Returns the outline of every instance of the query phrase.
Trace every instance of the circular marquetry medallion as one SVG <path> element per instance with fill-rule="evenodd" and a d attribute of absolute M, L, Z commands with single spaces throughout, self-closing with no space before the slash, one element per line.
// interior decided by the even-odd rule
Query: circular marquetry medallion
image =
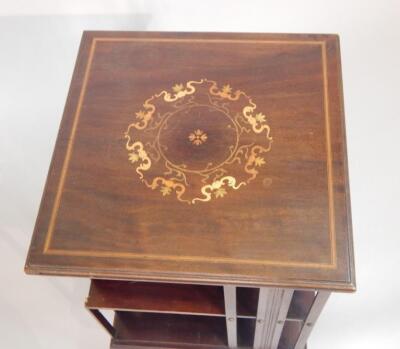
<path fill-rule="evenodd" d="M 231 189 L 235 190 L 250 183 L 258 174 L 259 168 L 266 165 L 265 155 L 271 148 L 272 139 L 265 115 L 256 111 L 256 104 L 243 92 L 239 90 L 233 92 L 229 84 L 219 88 L 216 82 L 203 79 L 199 81 L 191 81 L 185 84 L 177 84 L 172 89 L 172 93 L 163 91 L 146 100 L 142 109 L 136 113 L 136 120 L 129 125 L 125 133 L 128 158 L 133 165 L 142 182 L 152 190 L 159 190 L 163 196 L 174 194 L 178 200 L 189 204 L 224 197 Z"/>
<path fill-rule="evenodd" d="M 160 127 L 160 131 L 158 140 L 160 152 L 164 159 L 180 170 L 192 172 L 207 172 L 217 168 L 232 156 L 233 152 L 232 149 L 237 146 L 239 135 L 235 124 L 227 114 L 217 108 L 210 106 L 195 105 L 181 109 L 166 118 Z"/>

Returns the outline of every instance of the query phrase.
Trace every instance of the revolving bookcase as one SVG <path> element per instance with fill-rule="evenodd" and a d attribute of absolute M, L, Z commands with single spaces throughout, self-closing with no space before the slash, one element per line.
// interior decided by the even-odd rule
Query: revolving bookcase
<path fill-rule="evenodd" d="M 83 34 L 75 69 L 26 263 L 26 273 L 91 278 L 91 285 L 85 306 L 111 335 L 111 348 L 232 348 L 303 349 L 321 311 L 331 293 L 355 291 L 355 283 L 339 43 L 337 35 L 310 34 L 178 33 L 156 32 L 91 32 Z M 102 313 L 104 309 L 116 311 L 111 324 Z"/>

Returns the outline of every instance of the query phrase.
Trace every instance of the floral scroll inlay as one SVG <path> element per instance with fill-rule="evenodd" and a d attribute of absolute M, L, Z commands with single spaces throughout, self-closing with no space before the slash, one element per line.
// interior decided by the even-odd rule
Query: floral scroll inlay
<path fill-rule="evenodd" d="M 215 81 L 202 79 L 198 81 L 190 81 L 185 84 L 177 83 L 168 91 L 162 91 L 146 100 L 136 113 L 134 119 L 125 132 L 128 161 L 133 165 L 140 180 L 150 189 L 159 191 L 161 197 L 175 197 L 180 201 L 189 204 L 225 199 L 231 190 L 236 190 L 247 185 L 256 178 L 260 170 L 268 164 L 266 154 L 271 148 L 272 140 L 266 114 L 258 110 L 256 104 L 243 91 L 235 90 L 228 83 L 219 87 Z"/>

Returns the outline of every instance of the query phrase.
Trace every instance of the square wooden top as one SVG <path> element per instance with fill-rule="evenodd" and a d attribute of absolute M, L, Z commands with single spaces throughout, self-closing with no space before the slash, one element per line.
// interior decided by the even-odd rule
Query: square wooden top
<path fill-rule="evenodd" d="M 27 260 L 26 272 L 36 274 L 69 275 L 100 278 L 280 286 L 350 291 L 355 287 L 339 45 L 336 35 L 244 34 L 117 32 L 84 32 L 72 81 Z"/>

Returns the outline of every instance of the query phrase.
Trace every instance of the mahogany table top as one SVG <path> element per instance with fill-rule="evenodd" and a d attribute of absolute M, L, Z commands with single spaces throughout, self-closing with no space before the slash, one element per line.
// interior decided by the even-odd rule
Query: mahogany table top
<path fill-rule="evenodd" d="M 64 275 L 114 279 L 209 283 L 230 283 L 246 285 L 329 289 L 341 291 L 354 290 L 355 285 L 339 44 L 337 35 L 116 32 L 84 32 L 27 260 L 26 271 L 33 274 Z"/>

